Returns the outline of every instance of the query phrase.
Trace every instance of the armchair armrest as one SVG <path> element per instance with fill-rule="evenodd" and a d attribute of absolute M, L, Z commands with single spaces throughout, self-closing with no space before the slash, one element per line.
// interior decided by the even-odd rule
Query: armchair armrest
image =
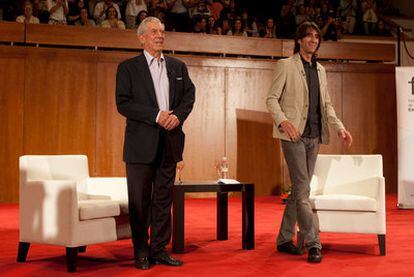
<path fill-rule="evenodd" d="M 46 243 L 64 245 L 70 240 L 73 228 L 79 218 L 77 195 L 76 181 L 68 180 L 46 180 L 42 181 L 28 181 L 21 184 L 20 189 L 20 202 L 19 206 L 20 212 L 20 241 Z"/>
<path fill-rule="evenodd" d="M 127 182 L 125 177 L 97 178 L 95 177 L 93 178 L 87 178 L 87 191 L 89 199 L 108 199 L 122 201 L 128 201 L 128 197 Z"/>
<path fill-rule="evenodd" d="M 360 195 L 370 197 L 379 200 L 381 190 L 385 188 L 385 181 L 384 177 L 376 176 L 378 177 L 373 177 L 344 184 L 337 185 L 331 184 L 333 185 L 326 185 L 324 190 L 324 194 L 343 194 Z"/>

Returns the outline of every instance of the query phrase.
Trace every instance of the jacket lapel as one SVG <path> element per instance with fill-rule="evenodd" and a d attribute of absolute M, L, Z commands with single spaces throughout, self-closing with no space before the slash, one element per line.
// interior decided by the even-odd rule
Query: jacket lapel
<path fill-rule="evenodd" d="M 304 86 L 306 91 L 306 95 L 308 95 L 308 87 L 304 67 L 299 54 L 297 54 L 299 53 L 295 54 L 294 59 L 296 66 L 302 81 L 303 85 Z"/>
<path fill-rule="evenodd" d="M 165 57 L 166 64 L 167 74 L 169 81 L 169 101 L 170 111 L 174 106 L 174 98 L 175 86 L 175 82 L 176 74 L 173 68 L 171 59 L 168 57 L 163 56 Z"/>
<path fill-rule="evenodd" d="M 144 82 L 144 84 L 147 89 L 152 100 L 158 108 L 158 102 L 157 102 L 155 90 L 154 85 L 152 78 L 147 61 L 144 54 L 143 54 L 137 57 L 137 63 L 138 71 L 142 74 Z"/>

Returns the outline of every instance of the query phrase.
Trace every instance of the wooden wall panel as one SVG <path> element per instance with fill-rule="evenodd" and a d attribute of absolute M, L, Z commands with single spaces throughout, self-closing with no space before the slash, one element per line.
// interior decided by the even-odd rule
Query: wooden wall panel
<path fill-rule="evenodd" d="M 84 154 L 88 156 L 90 165 L 94 165 L 95 140 L 96 102 L 96 65 L 94 56 L 92 51 L 75 51 L 40 49 L 31 49 L 27 51 L 31 58 L 27 60 L 24 105 L 24 154 Z"/>
<path fill-rule="evenodd" d="M 357 154 L 383 154 L 384 176 L 386 179 L 386 187 L 388 192 L 395 192 L 397 188 L 397 128 L 395 90 L 395 77 L 393 73 L 343 73 L 343 91 L 345 96 L 343 102 L 343 106 L 344 122 L 353 135 L 354 142 L 350 152 Z"/>
<path fill-rule="evenodd" d="M 218 161 L 224 156 L 225 114 L 224 75 L 224 69 L 219 67 L 205 67 L 188 65 L 189 75 L 196 87 L 196 101 L 192 112 L 185 122 L 184 131 L 186 134 L 186 143 L 183 157 L 185 165 L 182 175 L 182 180 L 217 180 L 218 176 L 215 167 L 216 161 Z"/>
<path fill-rule="evenodd" d="M 96 110 L 96 155 L 94 167 L 94 175 L 102 177 L 107 176 L 125 176 L 125 165 L 122 159 L 123 144 L 125 125 L 125 118 L 117 112 L 115 100 L 115 85 L 116 73 L 118 61 L 112 62 L 99 62 L 97 65 L 97 87 Z"/>
<path fill-rule="evenodd" d="M 23 100 L 25 72 L 24 66 L 25 62 L 25 57 L 24 53 L 13 51 L 8 51 L 0 47 L 0 82 L 1 86 L 0 93 L 0 124 L 1 128 L 0 137 L 0 170 L 1 174 L 0 191 L 0 203 L 14 203 L 18 202 L 19 193 L 18 158 L 22 152 L 23 120 Z"/>
<path fill-rule="evenodd" d="M 282 155 L 279 140 L 272 138 L 273 121 L 270 114 L 266 112 L 262 112 L 246 110 L 237 110 L 237 179 L 241 181 L 255 183 L 255 196 L 265 196 L 279 194 L 284 186 L 283 166 Z"/>
<path fill-rule="evenodd" d="M 237 124 L 236 109 L 241 109 L 267 112 L 266 101 L 268 90 L 272 82 L 273 72 L 272 62 L 269 62 L 269 68 L 255 68 L 253 63 L 250 68 L 229 68 L 226 75 L 227 81 L 226 89 L 227 93 L 226 110 L 226 152 L 229 159 L 230 169 L 230 176 L 234 178 L 236 177 L 237 151 Z M 263 133 L 262 136 L 271 136 L 271 133 Z"/>
<path fill-rule="evenodd" d="M 2 46 L 0 50 L 0 81 L 4 84 L 0 95 L 0 123 L 7 128 L 0 136 L 2 159 L 2 168 L 6 169 L 2 181 L 0 202 L 16 202 L 18 198 L 18 182 L 17 159 L 20 154 L 86 154 L 90 161 L 91 176 L 125 176 L 122 158 L 124 119 L 116 112 L 114 90 L 116 69 L 119 62 L 135 55 L 131 53 L 65 49 Z M 258 135 L 257 139 L 238 141 L 236 108 L 266 113 L 265 99 L 272 80 L 274 60 L 235 59 L 194 56 L 177 56 L 187 63 L 190 75 L 197 88 L 195 108 L 185 124 L 186 146 L 184 154 L 185 168 L 182 176 L 184 180 L 200 180 L 217 179 L 214 163 L 226 154 L 230 161 L 230 176 L 248 181 L 250 164 L 263 168 L 263 175 L 254 171 L 252 179 L 259 184 L 257 193 L 278 192 L 278 184 L 283 182 L 284 177 L 271 175 L 284 170 L 278 142 L 271 139 L 271 127 L 267 125 L 251 125 L 249 120 L 240 123 L 241 132 L 245 134 L 251 130 Z M 395 90 L 393 66 L 373 64 L 338 64 L 326 63 L 328 83 L 333 104 L 339 116 L 354 136 L 354 145 L 348 153 L 381 153 L 384 157 L 384 170 L 388 191 L 395 191 L 397 170 Z M 237 158 L 237 144 L 251 146 L 249 151 L 258 150 L 257 154 L 248 152 L 252 159 L 247 163 Z M 343 153 L 342 146 L 333 131 L 331 145 L 321 148 L 321 153 Z M 275 152 L 275 159 L 262 151 L 264 144 Z M 266 178 L 269 183 L 260 185 Z"/>
<path fill-rule="evenodd" d="M 331 101 L 336 113 L 337 117 L 341 120 L 343 120 L 342 101 L 343 97 L 342 84 L 342 73 L 334 72 L 327 72 L 328 88 L 329 94 L 331 98 Z M 327 145 L 321 145 L 320 153 L 333 153 L 338 154 L 343 153 L 342 141 L 338 138 L 336 130 L 331 126 L 329 127 L 330 135 L 330 143 Z"/>

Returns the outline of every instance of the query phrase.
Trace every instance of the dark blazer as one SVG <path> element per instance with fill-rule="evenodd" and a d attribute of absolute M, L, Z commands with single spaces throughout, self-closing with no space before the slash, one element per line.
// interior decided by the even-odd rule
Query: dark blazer
<path fill-rule="evenodd" d="M 185 136 L 182 130 L 182 126 L 192 109 L 195 99 L 195 88 L 190 78 L 185 64 L 181 61 L 172 57 L 165 57 L 167 71 L 169 82 L 169 98 L 170 108 L 180 121 L 180 125 L 171 131 L 167 131 L 156 123 L 156 117 L 159 111 L 155 90 L 147 61 L 143 54 L 120 63 L 118 67 L 116 79 L 116 101 L 118 112 L 126 117 L 126 125 L 124 143 L 123 160 L 128 163 L 152 163 L 156 157 L 160 136 L 160 132 L 166 132 L 166 146 L 171 148 L 173 156 L 175 162 L 182 160 Z"/>

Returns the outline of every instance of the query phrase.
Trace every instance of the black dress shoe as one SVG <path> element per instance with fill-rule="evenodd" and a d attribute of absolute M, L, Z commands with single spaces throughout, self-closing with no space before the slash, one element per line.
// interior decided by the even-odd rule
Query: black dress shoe
<path fill-rule="evenodd" d="M 278 252 L 284 252 L 289 254 L 296 255 L 300 254 L 297 248 L 293 243 L 294 242 L 290 241 L 279 245 L 277 245 L 277 248 Z"/>
<path fill-rule="evenodd" d="M 143 257 L 141 258 L 136 258 L 135 261 L 135 267 L 138 269 L 144 270 L 148 270 L 150 266 L 150 264 L 148 258 L 149 257 Z"/>
<path fill-rule="evenodd" d="M 308 262 L 313 263 L 320 263 L 322 259 L 322 257 L 321 250 L 319 248 L 313 247 L 314 248 L 310 248 L 308 254 Z"/>
<path fill-rule="evenodd" d="M 183 262 L 174 258 L 171 256 L 166 252 L 162 252 L 160 253 L 155 255 L 151 258 L 151 262 L 154 264 L 162 264 L 170 266 L 182 266 L 183 264 Z"/>

